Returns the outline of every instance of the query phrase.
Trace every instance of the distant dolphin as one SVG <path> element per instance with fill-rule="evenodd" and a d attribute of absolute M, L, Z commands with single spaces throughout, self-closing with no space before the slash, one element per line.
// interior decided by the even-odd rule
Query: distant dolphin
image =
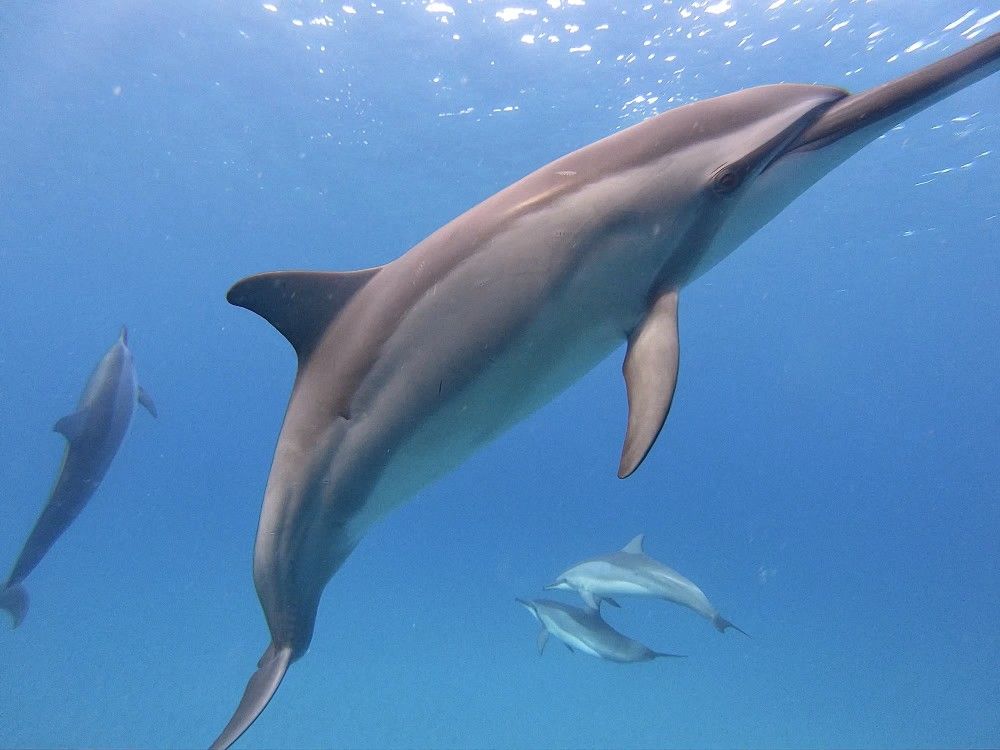
<path fill-rule="evenodd" d="M 659 657 L 671 657 L 682 658 L 682 655 L 657 652 L 617 631 L 605 622 L 596 607 L 584 609 L 551 600 L 531 600 L 515 599 L 533 614 L 543 627 L 538 636 L 538 651 L 542 654 L 550 633 L 567 645 L 571 651 L 579 651 L 603 659 L 620 663 L 627 663 L 649 661 Z"/>
<path fill-rule="evenodd" d="M 372 523 L 577 380 L 624 341 L 629 341 L 624 366 L 630 412 L 618 476 L 626 477 L 638 467 L 663 426 L 675 387 L 678 363 L 678 290 L 718 263 L 823 175 L 899 121 L 1000 68 L 999 33 L 923 69 L 859 95 L 824 86 L 782 84 L 751 89 L 679 107 L 556 160 L 476 206 L 385 266 L 347 273 L 274 272 L 243 279 L 228 292 L 228 301 L 260 314 L 290 341 L 298 356 L 298 370 L 268 480 L 254 549 L 254 581 L 272 638 L 231 719 L 212 747 L 229 747 L 267 705 L 291 663 L 308 650 L 323 589 Z"/>
<path fill-rule="evenodd" d="M 68 441 L 57 481 L 0 594 L 0 607 L 11 614 L 15 628 L 21 623 L 28 609 L 28 593 L 21 584 L 82 510 L 98 487 L 116 454 L 129 426 L 137 399 L 155 418 L 156 409 L 150 397 L 137 383 L 132 353 L 127 346 L 127 330 L 123 325 L 119 338 L 101 359 L 88 381 L 75 412 L 57 421 L 53 429 L 63 434 Z"/>
<path fill-rule="evenodd" d="M 562 573 L 553 584 L 546 586 L 546 590 L 575 590 L 589 607 L 597 608 L 603 599 L 617 605 L 612 596 L 630 595 L 662 599 L 687 607 L 711 621 L 721 633 L 730 627 L 746 635 L 744 631 L 721 616 L 698 586 L 677 572 L 645 554 L 642 547 L 645 535 L 639 534 L 622 549 L 614 553 L 589 559 L 576 565 Z"/>

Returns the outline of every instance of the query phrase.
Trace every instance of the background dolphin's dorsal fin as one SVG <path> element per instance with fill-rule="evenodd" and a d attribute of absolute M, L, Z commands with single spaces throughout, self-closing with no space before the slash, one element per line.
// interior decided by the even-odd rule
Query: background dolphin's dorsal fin
<path fill-rule="evenodd" d="M 137 390 L 137 399 L 138 403 L 145 407 L 154 418 L 158 417 L 158 413 L 154 401 L 145 389 L 140 386 Z"/>
<path fill-rule="evenodd" d="M 644 533 L 641 533 L 636 536 L 627 544 L 621 550 L 626 553 L 637 554 L 643 554 Z"/>
<path fill-rule="evenodd" d="M 78 411 L 60 418 L 53 426 L 53 430 L 62 434 L 66 439 L 72 443 L 80 437 L 86 428 L 88 413 L 87 409 L 82 409 Z"/>
<path fill-rule="evenodd" d="M 301 363 L 307 359 L 321 336 L 349 299 L 379 271 L 380 267 L 351 272 L 321 272 L 291 271 L 271 272 L 248 277 L 236 283 L 226 295 L 230 303 L 253 311 L 272 324 L 292 344 Z"/>

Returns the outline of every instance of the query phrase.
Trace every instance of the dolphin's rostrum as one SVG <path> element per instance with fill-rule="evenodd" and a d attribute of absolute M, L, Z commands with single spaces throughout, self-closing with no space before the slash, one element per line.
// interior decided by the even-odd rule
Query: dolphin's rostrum
<path fill-rule="evenodd" d="M 699 587 L 677 572 L 645 554 L 643 550 L 644 534 L 639 534 L 619 551 L 585 560 L 560 574 L 553 584 L 546 586 L 546 590 L 575 590 L 589 607 L 598 609 L 602 600 L 617 605 L 613 597 L 629 595 L 662 599 L 687 607 L 706 618 L 722 633 L 730 627 L 746 635 L 744 631 L 721 616 Z"/>
<path fill-rule="evenodd" d="M 548 599 L 531 600 L 515 599 L 535 616 L 542 626 L 538 636 L 538 651 L 542 654 L 550 633 L 561 641 L 572 651 L 578 651 L 606 660 L 621 663 L 628 663 L 649 661 L 659 657 L 669 657 L 682 658 L 682 655 L 654 651 L 643 644 L 628 637 L 611 627 L 601 616 L 598 607 L 581 608 Z"/>
<path fill-rule="evenodd" d="M 123 325 L 119 338 L 101 359 L 87 383 L 75 412 L 57 421 L 53 428 L 68 440 L 61 469 L 49 499 L 22 549 L 0 594 L 0 607 L 11 614 L 16 628 L 23 619 L 28 607 L 28 595 L 22 583 L 85 506 L 98 487 L 118 450 L 130 424 L 136 402 L 141 403 L 155 418 L 156 410 L 152 400 L 138 384 L 132 354 L 128 346 L 127 330 Z"/>
<path fill-rule="evenodd" d="M 231 745 L 263 710 L 290 664 L 308 649 L 323 588 L 373 522 L 571 384 L 625 340 L 628 344 L 624 367 L 630 413 L 618 474 L 625 478 L 641 464 L 665 421 L 676 382 L 678 363 L 678 290 L 719 262 L 828 171 L 903 118 L 1000 68 L 1000 33 L 914 73 L 857 96 L 826 86 L 781 84 L 750 89 L 673 109 L 559 159 L 477 205 L 386 266 L 348 273 L 275 272 L 246 278 L 229 290 L 228 301 L 260 314 L 288 338 L 298 355 L 298 370 L 267 483 L 254 552 L 254 580 L 272 639 L 229 724 L 213 744 L 217 749 Z"/>

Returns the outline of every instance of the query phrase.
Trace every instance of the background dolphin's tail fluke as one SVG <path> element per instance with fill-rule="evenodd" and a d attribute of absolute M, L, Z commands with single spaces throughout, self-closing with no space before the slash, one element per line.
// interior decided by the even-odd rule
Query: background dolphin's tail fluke
<path fill-rule="evenodd" d="M 224 750 L 232 745 L 258 717 L 275 693 L 291 662 L 292 651 L 290 646 L 278 647 L 271 643 L 258 664 L 258 670 L 251 676 L 239 705 L 226 727 L 212 744 L 210 750 Z"/>
<path fill-rule="evenodd" d="M 0 609 L 8 612 L 11 616 L 13 620 L 13 627 L 17 628 L 23 620 L 28 610 L 29 600 L 28 594 L 25 588 L 19 584 L 6 587 L 0 593 Z"/>
<path fill-rule="evenodd" d="M 746 632 L 721 616 L 716 614 L 713 619 L 713 624 L 719 632 L 725 632 L 726 629 L 731 628 L 739 632 L 748 637 L 751 637 Z"/>

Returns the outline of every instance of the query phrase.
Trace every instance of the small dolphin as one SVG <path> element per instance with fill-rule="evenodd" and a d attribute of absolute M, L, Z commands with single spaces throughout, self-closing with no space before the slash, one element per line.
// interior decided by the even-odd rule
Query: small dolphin
<path fill-rule="evenodd" d="M 1000 33 L 923 68 L 857 95 L 829 86 L 785 84 L 753 88 L 675 108 L 564 156 L 478 204 L 385 266 L 350 272 L 278 271 L 245 278 L 230 289 L 226 299 L 267 319 L 293 346 L 299 364 L 266 486 L 253 555 L 253 579 L 271 637 L 237 707 L 212 747 L 227 748 L 247 729 L 269 702 L 289 667 L 309 649 L 324 588 L 373 523 L 579 379 L 624 342 L 628 415 L 618 475 L 628 477 L 646 457 L 667 417 L 678 375 L 678 302 L 680 290 L 721 261 L 830 170 L 902 120 L 1000 69 Z M 983 90 L 984 107 L 994 103 Z"/>
<path fill-rule="evenodd" d="M 564 643 L 572 651 L 579 651 L 603 659 L 619 663 L 628 663 L 649 661 L 659 657 L 685 658 L 681 655 L 657 652 L 615 630 L 601 617 L 599 609 L 590 607 L 584 609 L 551 600 L 524 600 L 519 598 L 515 600 L 530 611 L 542 625 L 538 638 L 538 651 L 542 654 L 550 633 Z"/>
<path fill-rule="evenodd" d="M 119 448 L 131 421 L 136 401 L 140 402 L 154 417 L 158 414 L 152 399 L 137 383 L 132 353 L 127 346 L 127 329 L 123 326 L 118 339 L 102 358 L 89 379 L 75 412 L 58 420 L 53 427 L 68 440 L 58 478 L 47 502 L 27 540 L 0 594 L 0 607 L 11 614 L 15 629 L 22 621 L 28 609 L 28 593 L 21 584 L 82 510 L 97 489 Z"/>
<path fill-rule="evenodd" d="M 589 607 L 597 608 L 602 600 L 618 606 L 612 597 L 623 595 L 630 595 L 667 600 L 689 608 L 711 621 L 721 633 L 730 627 L 746 635 L 744 631 L 721 616 L 698 586 L 677 572 L 645 554 L 642 547 L 645 534 L 639 534 L 619 551 L 583 561 L 562 573 L 546 590 L 575 590 Z"/>

